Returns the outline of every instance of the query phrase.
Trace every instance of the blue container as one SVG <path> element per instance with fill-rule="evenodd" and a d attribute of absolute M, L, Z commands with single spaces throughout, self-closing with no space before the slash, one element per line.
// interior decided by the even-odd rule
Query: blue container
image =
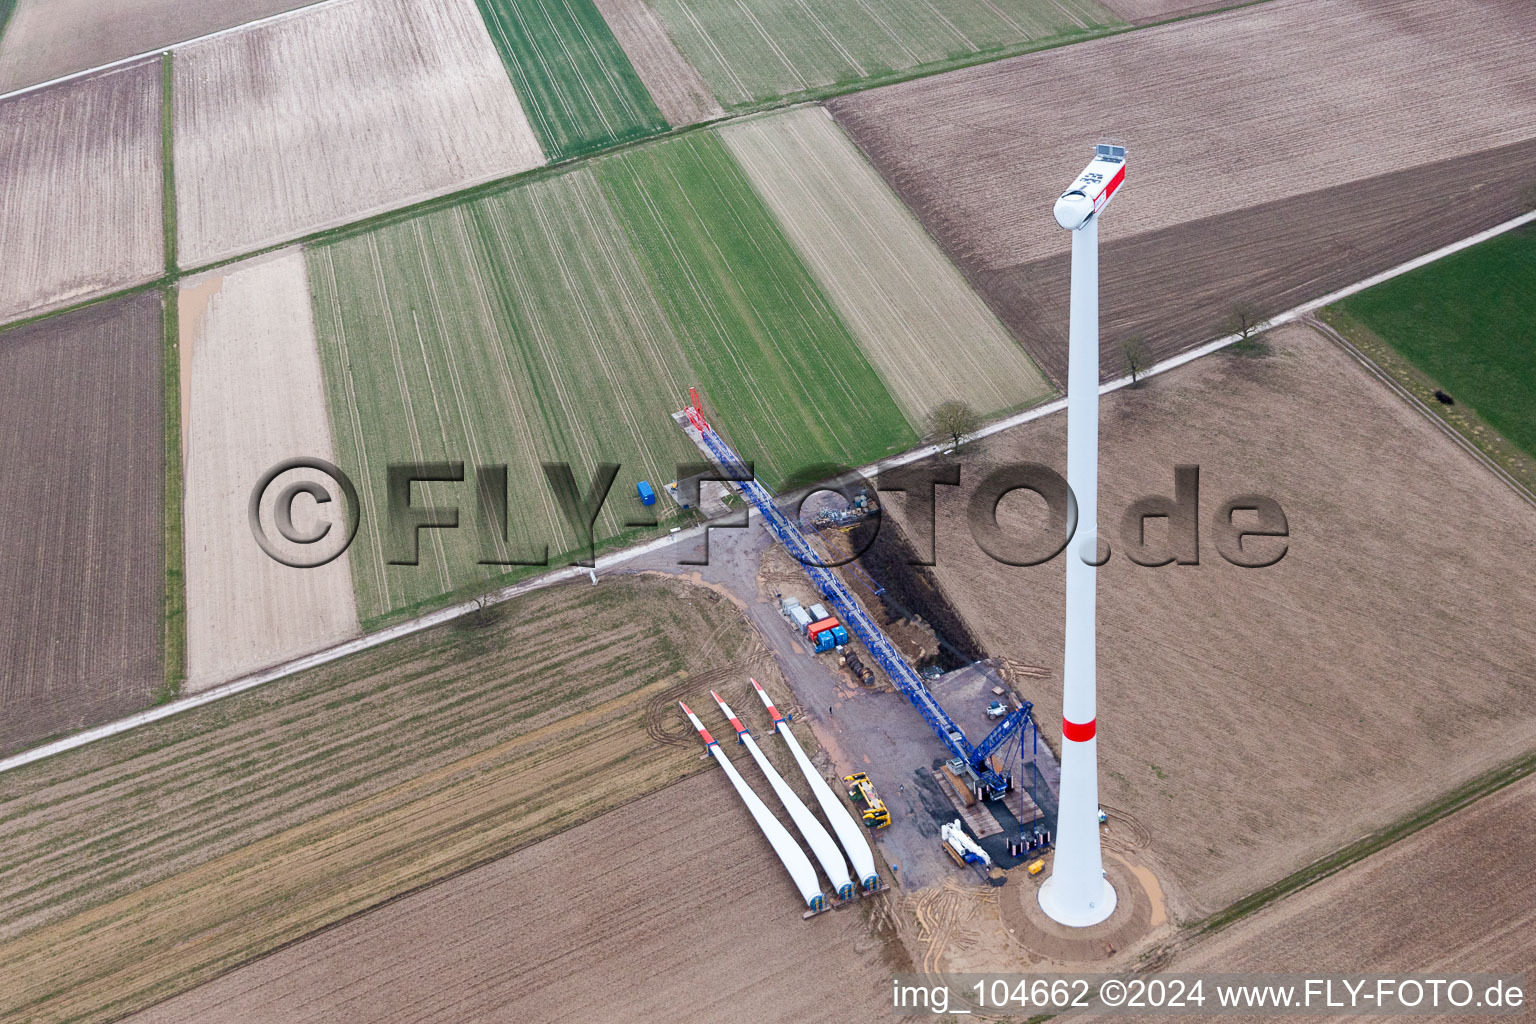
<path fill-rule="evenodd" d="M 815 639 L 815 652 L 820 653 L 832 650 L 836 646 L 833 634 L 833 630 L 827 629 L 818 634 Z"/>
<path fill-rule="evenodd" d="M 849 634 L 843 626 L 839 625 L 834 627 L 829 631 L 833 634 L 836 646 L 843 646 L 849 644 Z"/>
<path fill-rule="evenodd" d="M 641 480 L 636 487 L 642 504 L 646 506 L 652 506 L 656 501 L 656 493 L 648 481 Z"/>

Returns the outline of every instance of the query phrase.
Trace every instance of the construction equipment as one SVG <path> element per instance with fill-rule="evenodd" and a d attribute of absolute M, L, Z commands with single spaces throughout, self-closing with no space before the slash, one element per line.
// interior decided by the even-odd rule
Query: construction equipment
<path fill-rule="evenodd" d="M 726 470 L 788 552 L 800 562 L 818 590 L 853 635 L 857 635 L 869 653 L 900 692 L 909 700 L 952 754 L 963 759 L 966 773 L 979 793 L 989 798 L 1007 793 L 1013 785 L 1011 774 L 997 771 L 988 758 L 1014 740 L 1022 751 L 1022 733 L 1032 726 L 1032 704 L 1027 701 L 1001 721 L 979 744 L 973 745 L 929 691 L 920 676 L 831 569 L 827 558 L 813 547 L 795 520 L 778 507 L 771 492 L 756 480 L 730 445 L 709 425 L 696 398 L 696 389 L 690 389 L 691 406 L 685 411 L 688 424 L 697 431 L 699 444 L 722 469 Z"/>
<path fill-rule="evenodd" d="M 941 839 L 946 850 L 958 865 L 965 866 L 969 865 L 976 869 L 985 877 L 992 863 L 991 857 L 965 832 L 961 819 L 956 819 L 941 826 Z"/>
<path fill-rule="evenodd" d="M 876 829 L 885 828 L 891 824 L 891 816 L 886 806 L 876 793 L 875 788 L 866 773 L 860 772 L 844 777 L 844 781 L 851 786 L 847 794 L 853 802 L 863 804 L 861 816 L 866 826 Z"/>
<path fill-rule="evenodd" d="M 987 711 L 987 717 L 991 719 L 1005 718 L 1008 713 L 1008 709 L 1006 705 L 998 701 L 994 701 L 989 704 Z"/>
<path fill-rule="evenodd" d="M 849 635 L 847 631 L 835 617 L 828 616 L 812 622 L 807 628 L 806 634 L 814 643 L 822 632 L 830 632 L 834 646 L 843 646 L 849 642 Z"/>
<path fill-rule="evenodd" d="M 1027 865 L 1027 872 L 1032 876 L 1037 876 L 1043 871 L 1045 864 L 1043 858 L 1035 860 Z"/>
<path fill-rule="evenodd" d="M 798 632 L 804 635 L 814 619 L 801 605 L 799 601 L 792 599 L 782 599 L 781 604 L 781 610 Z"/>

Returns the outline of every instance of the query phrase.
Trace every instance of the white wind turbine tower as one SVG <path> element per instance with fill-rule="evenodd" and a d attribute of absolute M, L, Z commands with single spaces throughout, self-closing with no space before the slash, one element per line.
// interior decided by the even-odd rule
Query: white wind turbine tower
<path fill-rule="evenodd" d="M 1067 552 L 1066 571 L 1061 783 L 1053 873 L 1039 891 L 1039 903 L 1049 918 L 1067 926 L 1086 927 L 1107 920 L 1116 906 L 1116 892 L 1103 873 L 1099 830 L 1096 731 L 1096 564 L 1098 560 L 1097 490 L 1100 364 L 1098 310 L 1098 216 L 1125 180 L 1125 147 L 1100 144 L 1092 161 L 1055 203 L 1054 216 L 1060 226 L 1072 232 L 1072 247 L 1068 387 L 1068 483 L 1077 505 L 1076 541 Z"/>

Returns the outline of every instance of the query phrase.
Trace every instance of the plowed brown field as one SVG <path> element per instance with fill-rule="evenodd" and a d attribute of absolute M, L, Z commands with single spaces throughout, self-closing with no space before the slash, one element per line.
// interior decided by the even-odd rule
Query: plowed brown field
<path fill-rule="evenodd" d="M 1263 4 L 835 99 L 830 108 L 1051 373 L 1065 377 L 1066 263 L 1071 238 L 1050 218 L 1052 200 L 1083 166 L 1098 135 L 1121 136 L 1131 149 L 1127 187 L 1102 224 L 1104 370 L 1121 373 L 1120 341 L 1141 332 L 1160 356 L 1216 336 L 1237 301 L 1276 312 L 1297 294 L 1313 297 L 1513 215 L 1528 184 L 1536 135 L 1536 96 L 1522 56 L 1536 46 L 1536 21 L 1520 0 L 1480 3 L 1473 0 L 1276 0 Z"/>
<path fill-rule="evenodd" d="M 1536 828 L 1536 778 L 1526 778 L 1335 875 L 1174 956 L 1164 969 L 1182 972 L 1360 973 L 1441 977 L 1453 972 L 1527 973 L 1536 958 L 1536 903 L 1529 898 L 1529 879 L 1536 874 L 1536 854 L 1529 839 Z M 1223 1018 L 1245 1022 L 1274 1021 L 1276 1016 L 1234 1015 Z M 1319 1022 L 1339 1016 L 1287 1016 L 1285 1021 Z M 1190 1019 L 1186 1017 L 1146 1018 L 1164 1024 Z M 1529 1006 L 1516 1020 L 1532 1019 Z M 1401 1014 L 1399 1020 L 1423 1019 Z"/>
<path fill-rule="evenodd" d="M 146 292 L 0 333 L 0 480 L 0 505 L 6 512 L 0 538 L 0 753 L 9 753 L 55 734 L 98 723 L 142 707 L 162 680 L 160 616 L 165 579 L 162 522 L 164 455 L 161 363 L 163 346 L 160 292 Z"/>
<path fill-rule="evenodd" d="M 908 969 L 893 930 L 882 921 L 883 896 L 803 922 L 798 894 L 721 772 L 715 769 L 525 850 L 370 913 L 133 1018 L 134 1024 L 306 1024 L 346 1019 L 357 1024 L 394 1024 L 406 1021 L 613 1021 L 691 1024 L 879 1020 L 893 970 Z M 761 791 L 767 790 L 752 768 L 743 768 Z"/>
<path fill-rule="evenodd" d="M 1535 511 L 1324 338 L 1300 325 L 1276 332 L 1270 357 L 1217 355 L 1104 399 L 1102 424 L 1101 529 L 1115 550 L 1098 585 L 1101 798 L 1149 839 L 1146 857 L 1159 873 L 1176 920 L 1199 918 L 1275 881 L 1536 745 L 1536 654 L 1525 639 L 1536 612 L 1536 591 L 1514 583 L 1536 576 Z M 936 574 L 991 654 L 1052 671 L 1027 692 L 1045 732 L 1059 738 L 1063 615 L 1061 558 L 1037 568 L 1004 567 L 979 551 L 965 526 L 965 496 L 941 494 Z M 1147 568 L 1130 563 L 1121 547 L 1120 516 L 1139 495 L 1173 494 L 1173 466 L 1200 465 L 1201 564 Z M 1289 517 L 1289 552 L 1270 569 L 1238 569 L 1217 554 L 1212 518 L 1227 497 L 1256 492 L 1275 497 Z M 1053 417 L 987 441 L 965 457 L 963 473 L 972 486 L 997 461 L 1030 460 L 1063 466 L 1065 418 Z M 1020 495 L 1003 503 L 1006 530 L 1042 529 Z"/>
<path fill-rule="evenodd" d="M 1222 7 L 1234 6 L 1244 0 L 1103 0 L 1106 6 L 1122 18 L 1134 24 L 1144 24 L 1169 18 L 1185 16 Z"/>
<path fill-rule="evenodd" d="M 1528 777 L 1204 942 L 1176 961 L 1177 969 L 1231 971 L 1356 971 L 1426 973 L 1439 969 L 1497 972 L 1527 972 L 1536 960 L 1536 902 L 1529 897 L 1529 880 L 1536 875 L 1536 850 L 1530 839 L 1536 832 L 1536 777 Z"/>
<path fill-rule="evenodd" d="M 654 580 L 616 579 L 546 589 L 495 609 L 489 625 L 463 620 L 0 776 L 0 996 L 0 1021 L 108 1020 L 132 1012 L 396 895 L 538 841 L 708 767 L 680 716 L 661 713 L 680 697 L 703 707 L 712 686 L 738 697 L 748 675 L 778 679 L 742 613 L 712 592 Z"/>

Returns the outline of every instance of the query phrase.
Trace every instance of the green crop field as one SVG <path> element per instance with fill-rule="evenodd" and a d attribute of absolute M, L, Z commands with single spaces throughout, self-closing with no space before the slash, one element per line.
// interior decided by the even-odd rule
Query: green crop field
<path fill-rule="evenodd" d="M 984 56 L 1020 51 L 1098 32 L 1123 23 L 1095 0 L 856 0 L 827 4 L 790 0 L 650 0 L 680 50 L 700 72 L 725 108 L 748 106 L 778 97 L 808 93 L 926 65 L 974 60 Z"/>
<path fill-rule="evenodd" d="M 547 545 L 554 565 L 580 546 L 546 481 L 542 462 L 567 462 L 584 490 L 601 462 L 623 467 L 593 531 L 598 545 L 639 535 L 636 482 L 644 478 L 659 488 L 701 455 L 670 416 L 699 385 L 722 429 L 771 486 L 822 464 L 861 465 L 914 444 L 917 437 L 859 346 L 717 136 L 699 132 L 599 158 L 594 164 L 507 188 L 493 195 L 341 237 L 309 250 L 310 278 L 337 459 L 358 485 L 363 506 L 360 535 L 349 551 L 360 620 L 366 625 L 480 587 L 504 570 L 483 567 L 474 466 L 508 465 L 508 533 L 498 558 L 525 562 Z M 465 462 L 464 482 L 416 484 L 415 505 L 459 508 L 460 529 L 421 531 L 418 565 L 391 565 L 394 530 L 386 537 L 388 464 Z M 655 512 L 676 512 L 665 498 Z"/>
<path fill-rule="evenodd" d="M 860 348 L 716 134 L 697 133 L 600 160 L 595 169 L 625 223 L 653 289 L 680 335 L 720 426 L 744 458 L 756 461 L 758 477 L 775 486 L 816 464 L 862 465 L 915 443 L 916 436 Z"/>
<path fill-rule="evenodd" d="M 1339 327 L 1362 326 L 1383 340 L 1414 367 L 1529 456 L 1536 457 L 1536 285 L 1536 229 L 1527 226 L 1410 272 L 1344 300 L 1329 312 Z"/>
<path fill-rule="evenodd" d="M 635 481 L 669 482 L 678 462 L 697 459 L 698 452 L 669 416 L 687 401 L 687 361 L 642 280 L 623 234 L 589 172 L 577 171 L 317 248 L 310 256 L 316 315 L 338 458 L 365 494 L 363 528 L 350 553 L 363 622 L 477 585 L 490 571 L 477 565 L 481 539 L 475 528 L 474 465 L 508 465 L 508 546 L 499 556 L 525 561 L 546 544 L 554 557 L 578 546 L 546 483 L 541 462 L 568 462 L 583 489 L 600 462 L 620 463 L 622 470 L 595 530 L 598 539 L 617 537 L 638 506 Z M 420 566 L 390 566 L 384 537 L 386 464 L 405 461 L 463 461 L 465 483 L 417 485 L 416 503 L 459 506 L 461 529 L 421 533 Z"/>
<path fill-rule="evenodd" d="M 477 0 L 483 18 L 547 155 L 556 160 L 665 131 L 668 125 L 592 0 Z"/>

